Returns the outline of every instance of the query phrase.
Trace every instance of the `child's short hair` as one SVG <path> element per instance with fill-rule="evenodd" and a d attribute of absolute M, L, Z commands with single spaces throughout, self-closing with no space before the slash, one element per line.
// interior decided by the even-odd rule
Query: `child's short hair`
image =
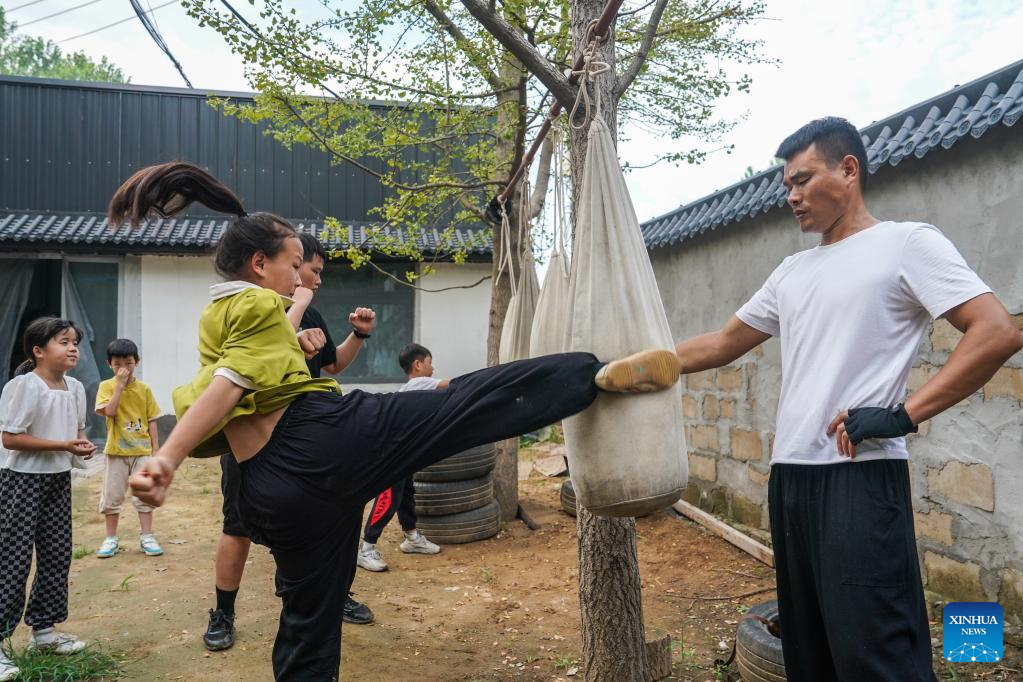
<path fill-rule="evenodd" d="M 116 357 L 121 358 L 133 357 L 137 363 L 139 359 L 139 353 L 137 345 L 131 340 L 123 338 L 112 340 L 108 345 L 106 351 L 108 364 Z"/>
<path fill-rule="evenodd" d="M 399 353 L 398 358 L 399 364 L 404 373 L 408 374 L 416 360 L 424 360 L 429 357 L 432 357 L 432 353 L 428 349 L 421 345 L 416 343 L 408 343 Z"/>
<path fill-rule="evenodd" d="M 308 233 L 300 232 L 298 238 L 302 244 L 304 253 L 303 256 L 304 262 L 311 262 L 314 256 L 319 256 L 324 263 L 328 262 L 324 247 L 318 238 Z"/>

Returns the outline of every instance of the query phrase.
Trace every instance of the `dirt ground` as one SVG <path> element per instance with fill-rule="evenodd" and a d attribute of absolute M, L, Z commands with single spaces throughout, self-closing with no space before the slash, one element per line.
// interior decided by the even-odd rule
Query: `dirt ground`
<path fill-rule="evenodd" d="M 521 522 L 509 522 L 495 539 L 445 548 L 438 556 L 403 555 L 397 548 L 400 534 L 393 523 L 379 544 L 392 569 L 382 575 L 359 571 L 353 589 L 376 613 L 376 624 L 344 627 L 342 678 L 424 681 L 517 680 L 568 681 L 581 678 L 575 520 L 559 510 L 559 479 L 544 478 L 535 472 L 521 484 L 522 503 L 543 527 L 532 533 Z M 238 600 L 237 645 L 230 651 L 210 654 L 200 644 L 208 609 L 213 606 L 213 560 L 220 520 L 219 466 L 215 460 L 194 460 L 179 472 L 169 505 L 157 512 L 155 528 L 166 554 L 147 559 L 134 544 L 139 521 L 132 510 L 121 519 L 122 552 L 104 561 L 91 554 L 103 537 L 102 517 L 97 513 L 99 475 L 77 483 L 74 493 L 75 558 L 71 571 L 71 616 L 65 629 L 125 655 L 125 680 L 270 680 L 270 651 L 279 609 L 272 587 L 273 562 L 265 548 L 254 546 Z M 713 660 L 727 657 L 737 624 L 748 606 L 773 598 L 773 571 L 698 526 L 663 513 L 637 520 L 648 640 L 669 633 L 675 642 L 675 679 L 701 682 L 718 679 Z M 1023 680 L 1023 658 L 1011 649 L 1000 666 L 936 664 L 940 680 Z M 26 642 L 26 628 L 20 626 L 14 638 L 18 647 Z M 940 621 L 934 630 L 940 646 Z"/>

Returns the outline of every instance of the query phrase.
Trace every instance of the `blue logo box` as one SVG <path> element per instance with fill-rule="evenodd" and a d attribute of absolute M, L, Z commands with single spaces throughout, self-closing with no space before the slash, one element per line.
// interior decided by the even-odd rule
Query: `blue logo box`
<path fill-rule="evenodd" d="M 1003 655 L 1003 608 L 996 602 L 954 602 L 946 605 L 943 611 L 943 656 L 948 662 L 999 662 Z"/>

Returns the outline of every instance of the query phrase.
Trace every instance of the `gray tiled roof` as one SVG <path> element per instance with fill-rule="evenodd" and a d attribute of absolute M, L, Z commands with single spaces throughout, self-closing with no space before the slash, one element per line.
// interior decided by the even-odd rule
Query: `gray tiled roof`
<path fill-rule="evenodd" d="M 1014 126 L 1023 116 L 1023 60 L 979 79 L 921 103 L 861 130 L 868 155 L 869 172 L 873 174 L 884 165 L 895 166 L 953 146 L 963 140 L 980 137 L 995 125 Z M 782 166 L 776 166 L 727 188 L 645 222 L 641 225 L 647 248 L 654 249 L 669 246 L 703 233 L 785 205 L 786 193 L 782 183 Z"/>
<path fill-rule="evenodd" d="M 126 224 L 111 230 L 102 214 L 90 213 L 24 212 L 0 212 L 0 250 L 61 250 L 142 253 L 199 253 L 211 250 L 230 221 L 222 218 L 181 218 L 148 220 L 134 230 Z M 493 248 L 490 233 L 475 229 L 460 229 L 454 234 L 458 243 L 468 245 L 470 255 L 489 257 Z M 439 248 L 446 253 L 452 250 L 438 230 L 423 230 L 417 238 L 418 245 L 425 254 L 436 254 Z M 320 222 L 294 221 L 295 228 L 322 238 L 325 226 Z M 370 223 L 352 224 L 351 241 L 358 245 L 367 241 L 367 231 L 373 227 Z M 328 249 L 347 248 L 351 244 L 332 233 L 324 243 Z"/>

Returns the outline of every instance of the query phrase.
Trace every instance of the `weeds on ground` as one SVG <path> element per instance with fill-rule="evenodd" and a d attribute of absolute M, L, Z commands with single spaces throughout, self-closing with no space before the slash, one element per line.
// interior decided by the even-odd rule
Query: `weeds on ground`
<path fill-rule="evenodd" d="M 72 555 L 72 559 L 77 560 L 93 554 L 94 550 L 91 548 L 80 546 L 73 548 Z"/>
<path fill-rule="evenodd" d="M 124 578 L 116 587 L 111 589 L 111 591 L 129 591 L 130 587 L 130 583 L 134 577 L 134 574 L 130 574 Z"/>
<path fill-rule="evenodd" d="M 577 664 L 579 662 L 570 656 L 560 656 L 554 659 L 554 667 L 556 671 L 564 671 Z"/>
<path fill-rule="evenodd" d="M 92 644 L 79 652 L 68 655 L 60 655 L 38 650 L 25 650 L 20 653 L 14 652 L 10 657 L 20 670 L 20 675 L 16 678 L 16 682 L 77 682 L 115 680 L 120 676 L 122 660 L 119 656 L 105 651 L 97 644 Z"/>
<path fill-rule="evenodd" d="M 480 567 L 479 571 L 481 580 L 486 583 L 491 583 L 494 579 L 494 575 L 490 568 L 484 565 Z"/>

